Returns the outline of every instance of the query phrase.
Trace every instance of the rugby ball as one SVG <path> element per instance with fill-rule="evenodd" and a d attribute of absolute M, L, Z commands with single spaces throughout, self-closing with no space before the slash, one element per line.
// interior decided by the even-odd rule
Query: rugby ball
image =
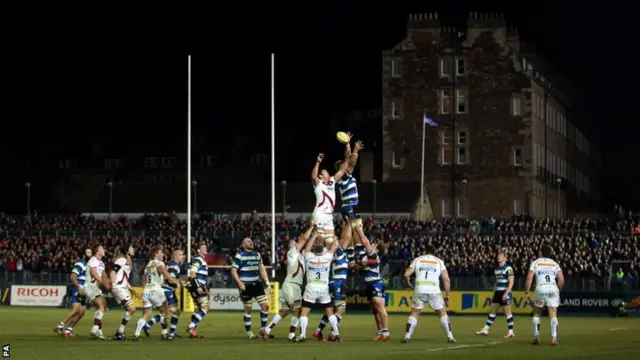
<path fill-rule="evenodd" d="M 348 143 L 350 141 L 349 137 L 346 132 L 345 132 L 339 131 L 341 132 L 337 132 L 336 137 L 338 141 L 344 144 Z"/>

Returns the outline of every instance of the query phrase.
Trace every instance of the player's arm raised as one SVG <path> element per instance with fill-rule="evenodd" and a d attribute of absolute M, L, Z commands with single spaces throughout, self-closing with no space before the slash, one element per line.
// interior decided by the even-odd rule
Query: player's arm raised
<path fill-rule="evenodd" d="M 317 185 L 320 181 L 319 177 L 319 168 L 324 158 L 324 154 L 323 153 L 319 153 L 317 157 L 316 162 L 312 170 L 311 176 L 313 185 Z"/>
<path fill-rule="evenodd" d="M 350 153 L 348 157 L 345 157 L 345 159 L 348 159 L 347 170 L 349 173 L 353 173 L 354 170 L 358 160 L 359 154 L 358 152 L 363 149 L 364 149 L 364 144 L 360 141 L 356 141 L 353 151 L 351 152 Z"/>
<path fill-rule="evenodd" d="M 313 219 L 312 219 L 309 227 L 300 237 L 300 241 L 295 243 L 296 250 L 299 252 L 306 246 L 307 242 L 311 242 L 308 240 L 310 240 L 311 234 L 314 228 Z"/>
<path fill-rule="evenodd" d="M 345 226 L 344 228 L 343 226 L 343 231 L 340 238 L 340 245 L 342 249 L 347 249 L 347 248 L 350 244 L 352 237 L 352 227 L 350 226 Z"/>
<path fill-rule="evenodd" d="M 409 291 L 412 287 L 412 283 L 411 285 L 410 277 L 414 274 L 415 270 L 415 259 L 407 268 L 404 273 L 404 280 L 405 288 Z"/>
<path fill-rule="evenodd" d="M 347 171 L 348 165 L 348 161 L 346 160 L 342 162 L 341 162 L 340 166 L 336 173 L 333 176 L 336 181 L 342 178 Z"/>

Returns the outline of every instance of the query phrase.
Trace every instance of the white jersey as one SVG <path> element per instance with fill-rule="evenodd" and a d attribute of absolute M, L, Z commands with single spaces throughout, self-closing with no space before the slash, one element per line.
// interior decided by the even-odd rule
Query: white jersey
<path fill-rule="evenodd" d="M 286 283 L 290 283 L 302 286 L 305 271 L 304 266 L 300 252 L 293 246 L 287 253 L 287 275 L 284 282 Z"/>
<path fill-rule="evenodd" d="M 146 288 L 153 289 L 151 288 L 156 288 L 160 289 L 164 281 L 164 277 L 159 271 L 158 269 L 165 266 L 163 261 L 157 260 L 151 260 L 145 268 L 144 272 L 146 280 Z"/>
<path fill-rule="evenodd" d="M 331 177 L 329 181 L 325 183 L 321 181 L 314 185 L 314 191 L 316 199 L 316 205 L 314 209 L 314 214 L 322 213 L 325 214 L 333 214 L 336 200 L 336 186 L 334 177 Z"/>
<path fill-rule="evenodd" d="M 128 281 L 130 276 L 131 268 L 126 258 L 122 257 L 117 259 L 114 263 L 115 279 L 116 283 L 112 286 L 118 287 L 129 288 L 129 283 Z"/>
<path fill-rule="evenodd" d="M 328 289 L 331 265 L 333 258 L 333 253 L 327 251 L 321 255 L 317 255 L 312 253 L 307 253 L 304 255 L 306 272 L 307 287 L 320 288 L 326 287 Z"/>
<path fill-rule="evenodd" d="M 553 287 L 553 288 L 557 289 L 557 284 L 556 282 L 557 274 L 561 272 L 561 268 L 554 260 L 547 258 L 539 258 L 531 263 L 529 270 L 534 272 L 535 278 L 536 289 Z"/>
<path fill-rule="evenodd" d="M 415 293 L 422 294 L 441 294 L 440 283 L 440 278 L 443 272 L 447 272 L 444 262 L 440 259 L 432 255 L 424 255 L 418 257 L 412 262 L 410 266 L 415 272 Z"/>
<path fill-rule="evenodd" d="M 105 270 L 104 263 L 100 260 L 99 260 L 94 256 L 92 256 L 87 264 L 86 276 L 86 280 L 85 284 L 97 284 L 100 280 L 93 277 L 92 269 L 96 269 L 98 276 L 101 278 Z"/>

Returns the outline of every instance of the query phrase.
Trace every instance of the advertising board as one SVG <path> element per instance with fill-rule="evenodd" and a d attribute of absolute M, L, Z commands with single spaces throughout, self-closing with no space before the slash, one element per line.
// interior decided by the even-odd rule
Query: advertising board
<path fill-rule="evenodd" d="M 61 306 L 65 297 L 67 290 L 67 286 L 31 285 L 12 285 L 11 287 L 10 306 L 35 306 L 56 307 Z"/>

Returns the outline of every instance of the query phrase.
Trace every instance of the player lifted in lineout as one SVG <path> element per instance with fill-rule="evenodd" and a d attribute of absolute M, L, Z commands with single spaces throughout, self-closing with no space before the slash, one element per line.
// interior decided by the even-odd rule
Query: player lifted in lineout
<path fill-rule="evenodd" d="M 311 224 L 307 230 L 301 235 L 299 241 L 290 241 L 286 262 L 287 270 L 287 275 L 283 283 L 281 290 L 283 301 L 280 312 L 274 316 L 268 326 L 263 333 L 263 339 L 267 341 L 272 330 L 282 319 L 291 313 L 291 318 L 288 339 L 291 341 L 295 340 L 295 335 L 299 322 L 302 292 L 303 279 L 305 272 L 303 256 L 301 250 L 306 246 L 307 242 L 314 242 L 316 236 L 312 234 L 314 227 L 313 218 Z"/>
<path fill-rule="evenodd" d="M 135 341 L 139 341 L 141 332 L 145 326 L 151 314 L 152 309 L 157 308 L 161 316 L 160 322 L 162 325 L 162 340 L 173 340 L 173 337 L 169 336 L 166 321 L 168 309 L 166 296 L 162 287 L 165 278 L 177 287 L 180 287 L 180 282 L 176 279 L 170 276 L 163 261 L 164 257 L 164 250 L 160 247 L 154 247 L 151 252 L 151 258 L 144 270 L 143 283 L 144 289 L 142 294 L 143 310 L 142 317 L 138 320 L 133 339 Z"/>
<path fill-rule="evenodd" d="M 66 315 L 63 321 L 59 322 L 57 326 L 54 330 L 57 333 L 65 337 L 74 337 L 73 328 L 82 318 L 86 312 L 86 303 L 83 289 L 86 277 L 87 262 L 92 256 L 92 252 L 91 248 L 86 248 L 81 255 L 79 260 L 74 265 L 70 278 L 71 284 L 70 289 L 72 308 Z"/>
<path fill-rule="evenodd" d="M 370 303 L 370 307 L 376 323 L 377 329 L 377 334 L 373 341 L 388 341 L 390 334 L 388 327 L 388 315 L 385 308 L 385 287 L 380 275 L 381 259 L 386 253 L 386 246 L 382 244 L 373 245 L 366 237 L 362 238 L 364 251 L 359 256 L 358 262 L 362 265 L 361 270 L 365 278 L 366 294 Z"/>
<path fill-rule="evenodd" d="M 325 155 L 321 152 L 317 157 L 316 162 L 311 174 L 316 200 L 316 204 L 313 213 L 313 217 L 318 235 L 318 239 L 329 245 L 333 241 L 334 231 L 333 214 L 335 206 L 335 191 L 336 181 L 342 178 L 347 169 L 347 163 L 345 160 L 339 169 L 332 177 L 326 169 L 320 169 L 320 165 L 323 161 Z"/>
<path fill-rule="evenodd" d="M 404 274 L 404 280 L 407 288 L 411 289 L 410 277 L 415 273 L 414 294 L 412 298 L 412 309 L 406 324 L 406 331 L 403 343 L 409 342 L 417 326 L 419 316 L 426 303 L 440 317 L 440 323 L 449 343 L 455 342 L 448 316 L 446 310 L 450 294 L 450 280 L 444 262 L 440 259 L 434 256 L 435 250 L 431 244 L 426 246 L 426 255 L 419 256 L 414 260 L 406 270 Z M 444 287 L 445 295 L 443 299 L 440 287 L 440 279 L 442 279 Z"/>
<path fill-rule="evenodd" d="M 126 340 L 125 333 L 125 328 L 132 315 L 135 314 L 136 308 L 131 296 L 136 293 L 131 287 L 129 283 L 132 261 L 131 257 L 135 254 L 135 249 L 129 245 L 122 245 L 119 250 L 119 256 L 113 264 L 113 268 L 110 272 L 110 278 L 112 285 L 112 294 L 116 300 L 125 310 L 120 326 L 114 336 L 114 340 Z"/>
<path fill-rule="evenodd" d="M 531 263 L 526 280 L 526 289 L 525 293 L 528 301 L 531 301 L 530 290 L 535 276 L 536 284 L 533 298 L 534 310 L 532 321 L 534 337 L 533 344 L 538 346 L 540 343 L 539 331 L 540 325 L 540 319 L 542 311 L 546 307 L 549 315 L 551 328 L 551 345 L 557 346 L 558 326 L 557 310 L 560 304 L 560 290 L 564 287 L 565 281 L 564 276 L 560 267 L 551 257 L 554 251 L 550 245 L 546 244 L 541 247 L 541 257 Z"/>
<path fill-rule="evenodd" d="M 111 284 L 105 273 L 105 266 L 101 259 L 105 256 L 105 251 L 103 245 L 95 245 L 92 250 L 93 255 L 87 264 L 86 282 L 83 289 L 87 304 L 92 304 L 97 308 L 94 317 L 94 323 L 90 333 L 90 337 L 98 339 L 105 340 L 102 330 L 102 321 L 106 307 L 106 300 L 100 288 L 100 284 L 107 290 L 111 290 Z"/>
<path fill-rule="evenodd" d="M 169 337 L 174 338 L 180 338 L 181 336 L 176 333 L 180 313 L 180 309 L 176 293 L 177 287 L 169 278 L 165 278 L 164 281 L 163 288 L 171 317 L 169 333 Z M 170 261 L 167 265 L 167 271 L 172 279 L 179 280 L 180 268 L 184 261 L 184 254 L 182 250 L 174 250 Z M 150 335 L 150 328 L 156 323 L 160 322 L 161 318 L 160 313 L 148 321 L 143 329 L 143 330 L 148 338 Z"/>
<path fill-rule="evenodd" d="M 475 334 L 480 335 L 487 336 L 491 327 L 496 319 L 496 312 L 502 307 L 505 315 L 508 329 L 508 331 L 504 338 L 514 338 L 514 318 L 511 309 L 512 291 L 515 281 L 514 272 L 511 266 L 507 264 L 507 259 L 505 251 L 499 250 L 497 256 L 498 267 L 494 268 L 494 273 L 496 280 L 495 288 L 490 308 L 490 312 L 486 322 L 484 328 Z"/>
<path fill-rule="evenodd" d="M 207 314 L 209 310 L 209 292 L 207 287 L 208 267 L 206 260 L 207 251 L 207 247 L 205 244 L 201 244 L 198 248 L 196 256 L 191 260 L 189 276 L 190 280 L 187 286 L 187 288 L 198 310 L 192 314 L 191 321 L 186 331 L 189 333 L 190 338 L 197 338 L 197 327 L 199 323 Z"/>
<path fill-rule="evenodd" d="M 339 328 L 338 319 L 333 312 L 329 288 L 330 269 L 334 254 L 338 247 L 338 241 L 332 242 L 328 250 L 321 244 L 315 244 L 309 240 L 305 246 L 305 253 L 304 257 L 306 272 L 306 282 L 305 291 L 302 300 L 302 304 L 300 316 L 300 335 L 296 342 L 305 342 L 308 323 L 308 316 L 312 307 L 317 304 L 324 308 L 325 315 L 327 316 L 332 329 L 336 342 L 343 342 L 339 332 Z"/>
<path fill-rule="evenodd" d="M 249 339 L 254 339 L 258 337 L 251 330 L 252 305 L 255 300 L 260 307 L 261 336 L 265 336 L 267 326 L 269 311 L 269 303 L 268 294 L 270 291 L 270 285 L 267 273 L 263 263 L 262 258 L 259 252 L 255 251 L 253 241 L 249 238 L 245 238 L 242 243 L 242 249 L 235 256 L 233 262 L 231 271 L 232 277 L 238 286 L 241 299 L 244 305 L 244 313 L 243 318 L 245 330 Z"/>
<path fill-rule="evenodd" d="M 339 325 L 346 311 L 346 302 L 343 296 L 343 292 L 349 269 L 349 264 L 344 250 L 350 242 L 352 229 L 348 226 L 344 226 L 341 235 L 340 242 L 340 246 L 334 251 L 334 255 L 332 261 L 329 286 L 331 299 L 333 304 L 333 313 L 336 317 Z M 325 314 L 322 318 L 320 323 L 312 335 L 319 340 L 323 340 L 322 332 L 329 321 L 329 315 Z M 337 334 L 332 331 L 327 341 L 335 341 Z"/>

